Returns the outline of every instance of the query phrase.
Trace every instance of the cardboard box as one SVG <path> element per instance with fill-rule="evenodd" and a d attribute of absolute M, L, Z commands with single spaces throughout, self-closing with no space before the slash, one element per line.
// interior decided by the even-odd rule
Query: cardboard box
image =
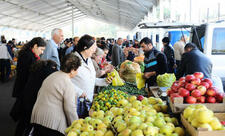
<path fill-rule="evenodd" d="M 169 104 L 171 109 L 173 113 L 181 113 L 184 109 L 190 105 L 194 105 L 192 104 L 182 103 L 184 102 L 184 98 L 182 97 L 176 97 L 174 98 L 174 102 L 173 104 L 171 98 L 169 98 Z M 200 103 L 204 105 L 209 109 L 215 112 L 225 112 L 225 97 L 223 100 L 223 103 Z"/>
<path fill-rule="evenodd" d="M 204 128 L 199 128 L 197 129 L 192 126 L 183 116 L 181 113 L 181 121 L 183 125 L 186 129 L 188 133 L 192 136 L 225 136 L 225 130 L 218 130 L 212 131 L 208 131 L 208 129 Z M 225 121 L 225 113 L 215 113 L 214 115 L 221 121 Z"/>

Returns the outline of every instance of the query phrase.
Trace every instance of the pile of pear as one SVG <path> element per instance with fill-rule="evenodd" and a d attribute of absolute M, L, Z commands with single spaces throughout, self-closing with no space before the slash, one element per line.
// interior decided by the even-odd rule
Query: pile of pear
<path fill-rule="evenodd" d="M 208 109 L 205 105 L 197 104 L 199 105 L 191 105 L 186 108 L 183 113 L 184 118 L 194 127 L 197 128 L 205 128 L 209 130 L 207 131 L 220 130 L 225 130 L 224 126 L 221 123 L 217 117 L 215 116 L 213 111 Z"/>
<path fill-rule="evenodd" d="M 167 106 L 160 98 L 148 97 L 150 98 L 145 98 L 141 101 L 137 100 L 136 96 L 131 96 L 127 99 L 123 99 L 118 102 L 117 107 L 113 107 L 109 110 L 105 112 L 101 110 L 93 112 L 90 116 L 83 119 L 75 120 L 71 126 L 66 129 L 66 133 L 70 136 L 184 136 L 185 132 L 184 132 L 183 128 L 179 127 L 179 124 L 177 119 L 166 114 Z"/>

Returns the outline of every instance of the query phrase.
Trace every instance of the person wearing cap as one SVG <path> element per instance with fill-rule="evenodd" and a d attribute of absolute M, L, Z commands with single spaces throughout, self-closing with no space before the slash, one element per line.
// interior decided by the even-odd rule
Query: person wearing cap
<path fill-rule="evenodd" d="M 163 53 L 166 55 L 168 67 L 168 73 L 174 73 L 175 64 L 174 51 L 172 47 L 171 47 L 169 43 L 170 43 L 170 41 L 168 37 L 164 37 L 162 40 L 162 42 L 164 46 Z"/>
<path fill-rule="evenodd" d="M 76 49 L 77 50 L 73 53 L 81 59 L 81 65 L 79 69 L 78 68 L 78 73 L 76 77 L 72 78 L 72 81 L 76 88 L 79 89 L 79 96 L 83 96 L 86 95 L 86 98 L 92 102 L 94 93 L 94 89 L 95 85 L 98 86 L 107 86 L 110 82 L 111 84 L 111 79 L 107 80 L 104 78 L 96 78 L 96 73 L 91 57 L 96 50 L 97 46 L 95 41 L 93 37 L 89 35 L 83 35 L 78 42 Z"/>
<path fill-rule="evenodd" d="M 145 58 L 144 57 L 145 68 L 143 78 L 147 79 L 146 80 L 146 85 L 147 83 L 148 87 L 157 85 L 156 84 L 156 78 L 159 74 L 163 74 L 167 72 L 167 61 L 166 56 L 155 48 L 152 43 L 151 38 L 150 40 L 147 36 L 140 41 L 140 43 L 141 47 L 144 52 Z"/>

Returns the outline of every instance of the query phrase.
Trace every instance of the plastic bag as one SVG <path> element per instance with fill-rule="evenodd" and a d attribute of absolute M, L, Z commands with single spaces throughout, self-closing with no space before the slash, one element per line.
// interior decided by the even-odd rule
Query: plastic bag
<path fill-rule="evenodd" d="M 123 86 L 124 84 L 123 80 L 121 79 L 118 72 L 114 69 L 108 76 L 113 76 L 114 77 L 112 81 L 112 86 Z"/>
<path fill-rule="evenodd" d="M 175 83 L 176 79 L 176 78 L 174 74 L 164 73 L 166 74 L 159 75 L 157 76 L 157 80 L 156 81 L 158 86 L 161 87 L 171 87 L 174 81 Z"/>
<path fill-rule="evenodd" d="M 132 62 L 128 60 L 127 60 L 121 64 L 120 69 L 120 74 L 121 78 L 128 82 L 136 82 L 136 73 L 141 73 L 141 70 L 139 64 L 137 63 Z"/>
<path fill-rule="evenodd" d="M 145 88 L 145 79 L 143 77 L 143 73 L 137 73 L 136 76 L 136 83 L 137 87 L 139 90 L 143 88 L 144 86 Z"/>

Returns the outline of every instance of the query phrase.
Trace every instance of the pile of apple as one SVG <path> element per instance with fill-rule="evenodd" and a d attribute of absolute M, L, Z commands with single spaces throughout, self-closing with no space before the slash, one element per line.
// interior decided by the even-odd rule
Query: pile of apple
<path fill-rule="evenodd" d="M 198 103 L 222 103 L 223 101 L 224 93 L 219 93 L 217 88 L 211 85 L 213 84 L 211 79 L 207 78 L 203 79 L 204 77 L 203 73 L 199 72 L 197 72 L 192 75 L 188 75 L 185 77 L 181 77 L 177 82 L 176 80 L 168 91 L 167 89 L 167 95 L 171 97 L 172 102 L 174 102 L 174 98 L 177 97 L 182 97 L 184 98 L 184 102 L 191 104 Z"/>
<path fill-rule="evenodd" d="M 117 107 L 113 107 L 109 110 L 105 112 L 103 110 L 95 111 L 88 117 L 74 121 L 72 125 L 65 132 L 70 136 L 165 136 L 163 135 L 172 136 L 184 136 L 185 132 L 182 128 L 178 126 L 179 124 L 177 119 L 161 112 L 157 112 L 157 108 L 155 109 L 154 105 L 161 103 L 163 104 L 163 101 L 158 98 L 149 97 L 151 98 L 141 97 L 137 98 L 136 96 L 132 96 L 127 99 L 122 99 L 118 102 Z"/>
<path fill-rule="evenodd" d="M 184 110 L 183 115 L 184 117 L 193 127 L 198 128 L 206 128 L 210 131 L 215 130 L 225 130 L 224 126 L 221 123 L 217 117 L 215 117 L 213 111 L 209 110 L 205 105 L 190 105 Z"/>

